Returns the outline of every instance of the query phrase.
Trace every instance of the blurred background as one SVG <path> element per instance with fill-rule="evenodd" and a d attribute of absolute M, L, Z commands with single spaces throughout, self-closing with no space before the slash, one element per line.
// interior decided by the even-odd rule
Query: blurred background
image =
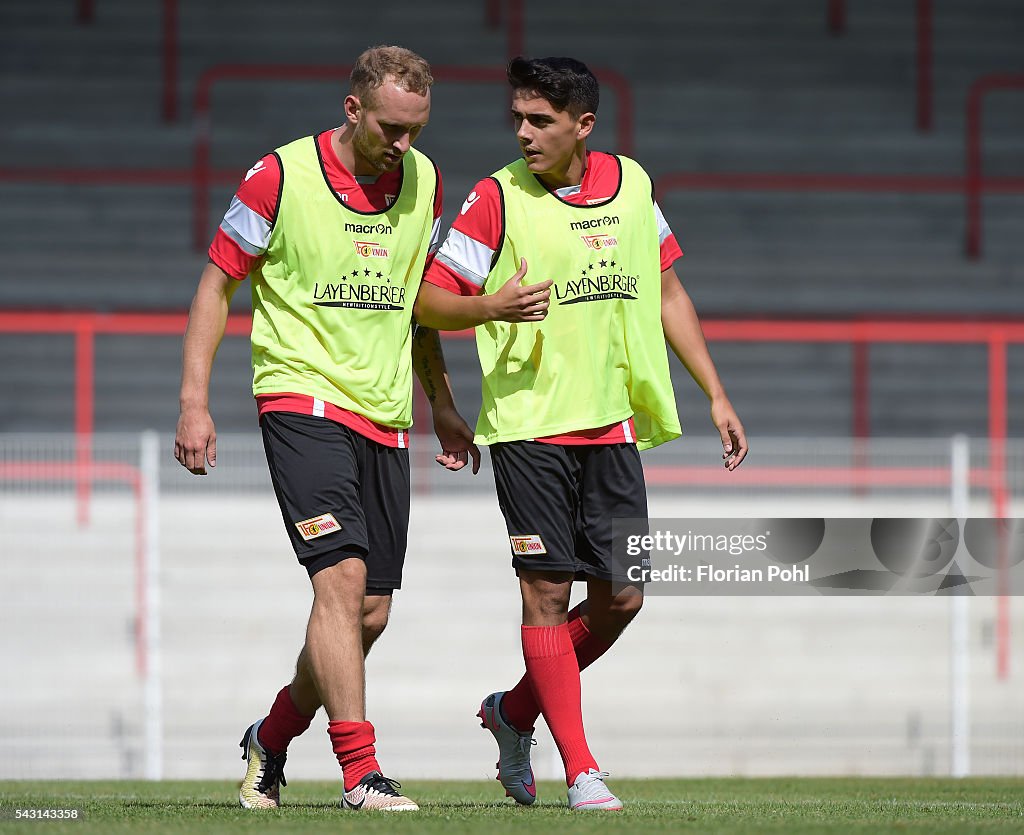
<path fill-rule="evenodd" d="M 0 14 L 0 605 L 0 778 L 231 777 L 240 774 L 236 742 L 289 678 L 311 601 L 307 579 L 293 560 L 266 472 L 250 389 L 247 291 L 239 292 L 215 367 L 210 406 L 220 433 L 218 469 L 199 480 L 172 460 L 182 332 L 208 244 L 241 176 L 261 155 L 291 139 L 339 125 L 349 63 L 368 45 L 396 42 L 424 54 L 436 71 L 431 121 L 416 145 L 437 160 L 445 181 L 445 226 L 476 181 L 516 157 L 503 68 L 510 55 L 570 55 L 589 63 L 603 83 L 595 148 L 633 155 L 655 177 L 658 200 L 686 255 L 676 266 L 702 317 L 713 355 L 754 448 L 739 472 L 723 473 L 704 398 L 678 363 L 673 371 L 686 436 L 645 456 L 653 517 L 1014 517 L 1024 496 L 1024 6 L 1014 0 L 765 0 L 566 4 L 519 0 L 395 0 L 385 6 L 332 1 L 2 0 Z M 584 675 L 585 716 L 596 756 L 616 775 L 783 774 L 1024 774 L 1024 615 L 1019 597 L 882 597 L 652 598 L 612 655 Z M 518 599 L 488 466 L 477 478 L 435 469 L 428 411 L 418 396 L 410 555 L 389 631 L 368 660 L 369 702 L 385 767 L 400 777 L 493 777 L 493 743 L 472 718 L 482 697 L 519 680 Z M 474 342 L 453 334 L 444 348 L 461 410 L 472 422 L 480 403 Z M 290 751 L 289 778 L 332 777 L 338 771 L 320 720 Z M 557 751 L 543 733 L 535 757 L 539 778 L 558 775 Z"/>

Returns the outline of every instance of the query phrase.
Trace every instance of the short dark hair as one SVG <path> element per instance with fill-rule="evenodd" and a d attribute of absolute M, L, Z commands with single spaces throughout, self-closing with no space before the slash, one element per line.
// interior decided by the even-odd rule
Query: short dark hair
<path fill-rule="evenodd" d="M 517 56 L 510 61 L 507 68 L 507 76 L 514 93 L 522 92 L 545 98 L 557 111 L 568 111 L 574 119 L 587 112 L 596 113 L 599 105 L 599 84 L 593 73 L 580 61 L 566 57 L 552 57 L 533 59 Z"/>

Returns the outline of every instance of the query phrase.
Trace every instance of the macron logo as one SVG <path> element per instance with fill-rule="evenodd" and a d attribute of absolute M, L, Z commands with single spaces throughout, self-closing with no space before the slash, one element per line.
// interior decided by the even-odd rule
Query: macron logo
<path fill-rule="evenodd" d="M 247 172 L 244 179 L 246 181 L 250 180 L 253 176 L 261 171 L 265 170 L 265 166 L 264 161 L 260 160 L 251 168 Z"/>
<path fill-rule="evenodd" d="M 479 195 L 474 191 L 469 194 L 469 195 L 464 202 L 460 213 L 464 216 L 475 203 L 479 199 Z"/>

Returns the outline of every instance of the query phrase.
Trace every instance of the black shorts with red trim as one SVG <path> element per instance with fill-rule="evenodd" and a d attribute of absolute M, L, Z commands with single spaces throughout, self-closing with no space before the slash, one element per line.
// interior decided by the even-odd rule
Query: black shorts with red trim
<path fill-rule="evenodd" d="M 259 419 L 271 477 L 287 531 L 297 557 L 310 576 L 349 557 L 363 558 L 367 567 L 367 594 L 387 594 L 400 587 L 407 544 L 410 498 L 409 450 L 385 446 L 365 437 L 346 426 L 324 418 L 281 412 L 267 412 Z"/>
<path fill-rule="evenodd" d="M 630 584 L 621 555 L 618 561 L 613 560 L 613 519 L 646 519 L 648 511 L 644 476 L 637 447 L 632 443 L 567 446 L 529 441 L 494 443 L 490 449 L 499 504 L 509 534 L 513 569 L 575 573 L 577 579 L 589 577 Z"/>

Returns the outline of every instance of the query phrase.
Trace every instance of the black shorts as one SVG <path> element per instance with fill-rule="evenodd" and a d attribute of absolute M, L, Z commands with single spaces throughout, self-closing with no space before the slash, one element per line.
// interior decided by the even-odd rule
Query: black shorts
<path fill-rule="evenodd" d="M 407 544 L 410 497 L 410 475 L 408 450 L 381 445 L 343 425 L 324 418 L 281 412 L 269 412 L 262 415 L 260 422 L 270 473 L 286 527 L 297 557 L 310 576 L 351 556 L 364 558 L 367 568 L 367 594 L 387 594 L 400 587 Z"/>
<path fill-rule="evenodd" d="M 644 478 L 638 450 L 633 444 L 566 446 L 527 441 L 493 444 L 490 449 L 500 509 L 505 517 L 513 559 L 512 564 L 516 570 L 574 572 L 577 578 L 589 576 L 612 581 L 629 583 L 621 558 L 617 567 L 612 556 L 613 518 L 647 518 L 647 502 Z"/>

